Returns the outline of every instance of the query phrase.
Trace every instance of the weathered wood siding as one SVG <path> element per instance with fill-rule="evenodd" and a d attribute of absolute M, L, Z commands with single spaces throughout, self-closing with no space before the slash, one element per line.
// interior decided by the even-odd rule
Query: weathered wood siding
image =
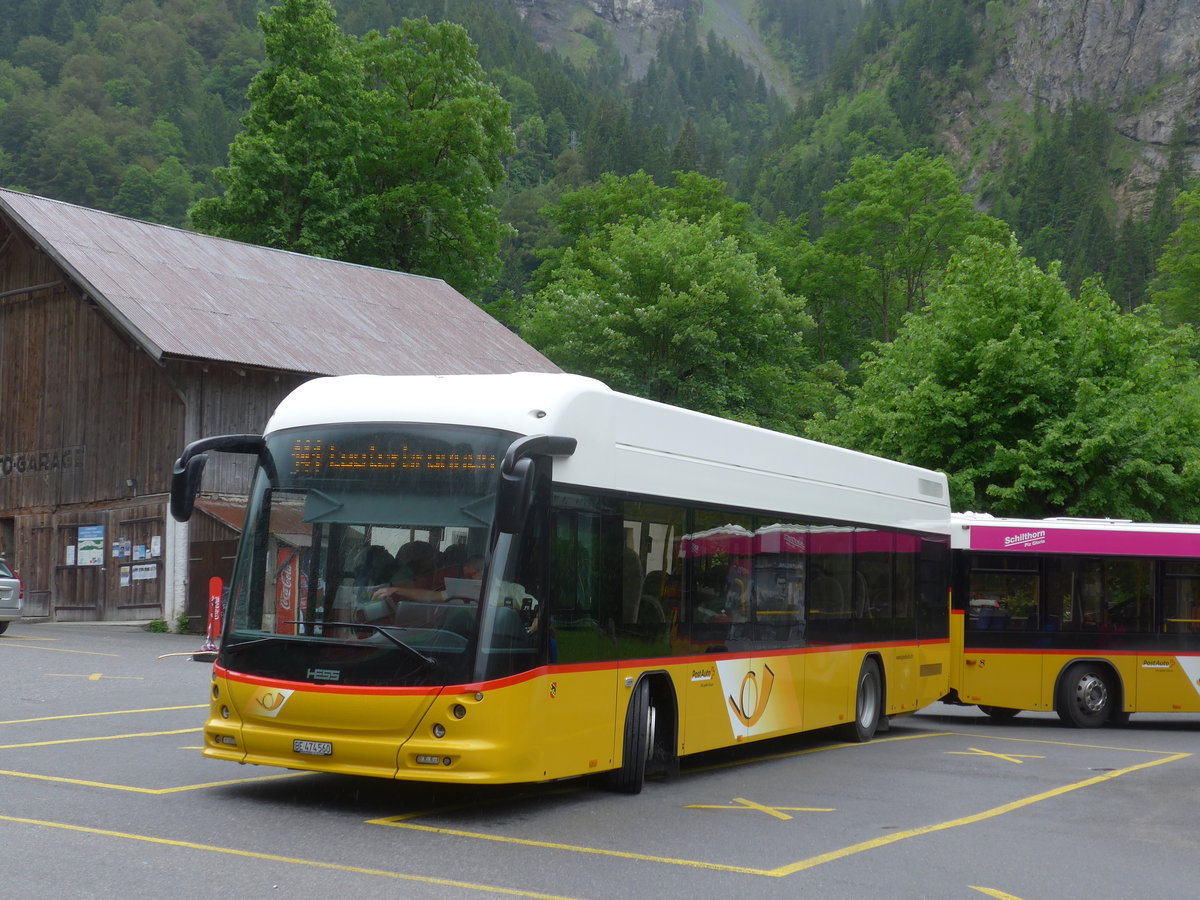
<path fill-rule="evenodd" d="M 61 280 L 56 287 L 25 293 L 11 293 L 0 302 L 0 449 L 0 509 L 52 508 L 165 492 L 169 489 L 169 470 L 162 462 L 182 441 L 184 404 L 155 361 L 115 329 L 94 304 Z M 17 279 L 42 284 L 62 275 L 50 267 L 46 258 L 18 239 L 20 246 L 3 258 L 0 294 L 17 289 Z"/>
<path fill-rule="evenodd" d="M 214 434 L 260 432 L 279 399 L 307 377 L 200 362 L 168 361 L 161 365 L 134 342 L 67 278 L 54 262 L 0 217 L 0 519 L 13 546 L 3 549 L 26 583 L 26 614 L 68 621 L 149 619 L 163 615 L 166 583 L 162 556 L 152 556 L 153 546 L 163 552 L 171 466 L 188 441 Z M 249 485 L 252 459 L 212 453 L 205 474 L 205 492 L 243 494 Z M 79 565 L 78 552 L 80 527 L 103 528 L 103 555 L 100 565 Z M 229 539 L 228 530 L 197 522 L 206 540 Z"/>
<path fill-rule="evenodd" d="M 172 464 L 187 442 L 206 437 L 224 434 L 261 433 L 278 403 L 292 390 L 311 376 L 184 361 L 168 361 L 164 367 L 173 384 L 179 384 L 188 404 L 185 436 L 169 457 Z M 211 453 L 205 468 L 203 487 L 205 493 L 228 494 L 246 494 L 253 471 L 253 459 L 237 454 Z"/>

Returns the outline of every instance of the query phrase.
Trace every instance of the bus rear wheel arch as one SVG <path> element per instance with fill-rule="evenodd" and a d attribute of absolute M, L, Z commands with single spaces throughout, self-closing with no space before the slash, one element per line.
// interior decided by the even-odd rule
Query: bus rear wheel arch
<path fill-rule="evenodd" d="M 1098 661 L 1084 660 L 1074 662 L 1065 668 L 1057 685 L 1055 699 L 1055 711 L 1063 722 L 1074 727 L 1091 728 L 1102 726 L 1112 718 L 1120 718 L 1117 712 L 1120 708 L 1120 683 L 1115 671 L 1108 664 Z"/>
<path fill-rule="evenodd" d="M 678 771 L 678 759 L 675 752 L 677 725 L 677 707 L 669 676 L 648 674 L 642 676 L 634 687 L 626 713 L 623 736 L 621 765 L 609 773 L 607 779 L 608 786 L 623 793 L 638 794 L 642 789 L 647 773 L 672 775 Z"/>
<path fill-rule="evenodd" d="M 837 728 L 837 733 L 844 741 L 861 743 L 871 740 L 879 726 L 883 717 L 884 701 L 884 686 L 881 667 L 877 658 L 873 656 L 868 656 L 863 659 L 856 685 L 854 720 Z"/>

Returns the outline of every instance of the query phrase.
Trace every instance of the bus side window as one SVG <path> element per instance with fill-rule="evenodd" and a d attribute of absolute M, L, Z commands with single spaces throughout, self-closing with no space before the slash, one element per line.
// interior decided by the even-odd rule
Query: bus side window
<path fill-rule="evenodd" d="M 612 621 L 616 610 L 605 598 L 602 528 L 604 519 L 599 510 L 599 499 L 580 495 L 560 493 L 555 498 L 553 541 L 549 568 L 550 588 L 548 596 L 550 638 L 558 662 L 568 663 L 610 660 L 616 658 Z"/>
<path fill-rule="evenodd" d="M 1162 631 L 1167 634 L 1187 634 L 1192 635 L 1200 633 L 1200 564 L 1184 561 L 1172 561 L 1167 564 L 1167 569 L 1163 579 Z"/>

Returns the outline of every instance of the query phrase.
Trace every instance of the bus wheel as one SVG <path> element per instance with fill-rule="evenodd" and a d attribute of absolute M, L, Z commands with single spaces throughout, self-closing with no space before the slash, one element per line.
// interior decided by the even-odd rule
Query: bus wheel
<path fill-rule="evenodd" d="M 1013 708 L 979 705 L 979 709 L 994 721 L 1006 721 L 1016 716 L 1021 711 Z"/>
<path fill-rule="evenodd" d="M 610 773 L 609 784 L 616 790 L 631 794 L 640 793 L 644 782 L 647 762 L 653 750 L 655 739 L 656 711 L 650 700 L 649 681 L 643 677 L 636 686 L 628 707 L 625 725 L 621 767 Z"/>
<path fill-rule="evenodd" d="M 1112 713 L 1113 691 L 1109 676 L 1103 667 L 1089 662 L 1080 662 L 1072 665 L 1067 669 L 1059 685 L 1056 707 L 1056 711 L 1063 723 L 1083 728 L 1097 727 L 1105 723 Z"/>
<path fill-rule="evenodd" d="M 839 734 L 844 740 L 852 742 L 867 742 L 873 737 L 880 722 L 883 702 L 882 682 L 878 662 L 871 657 L 863 660 L 857 684 L 855 717 L 853 723 L 839 727 Z"/>

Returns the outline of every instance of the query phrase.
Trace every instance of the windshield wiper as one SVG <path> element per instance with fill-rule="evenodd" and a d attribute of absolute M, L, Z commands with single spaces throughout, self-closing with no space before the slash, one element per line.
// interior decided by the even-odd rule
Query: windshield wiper
<path fill-rule="evenodd" d="M 384 627 L 369 623 L 342 622 L 336 621 L 325 621 L 318 623 L 287 623 L 291 624 L 301 624 L 318 625 L 322 628 L 336 627 L 359 629 L 369 629 L 381 634 L 395 645 L 407 652 L 427 666 L 434 666 L 437 662 L 401 640 Z"/>

